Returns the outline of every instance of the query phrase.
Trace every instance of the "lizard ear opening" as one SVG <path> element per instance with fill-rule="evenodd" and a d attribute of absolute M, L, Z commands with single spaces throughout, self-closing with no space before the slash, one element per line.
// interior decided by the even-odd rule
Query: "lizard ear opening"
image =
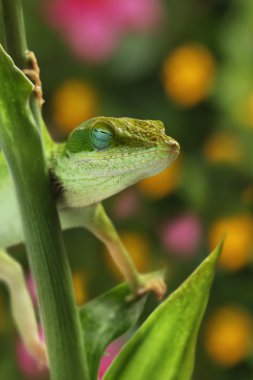
<path fill-rule="evenodd" d="M 91 142 L 94 148 L 94 149 L 99 150 L 97 151 L 106 149 L 111 146 L 112 143 L 114 139 L 115 134 L 113 129 L 112 128 L 112 127 L 107 124 L 103 123 L 96 123 L 92 129 L 91 132 Z"/>

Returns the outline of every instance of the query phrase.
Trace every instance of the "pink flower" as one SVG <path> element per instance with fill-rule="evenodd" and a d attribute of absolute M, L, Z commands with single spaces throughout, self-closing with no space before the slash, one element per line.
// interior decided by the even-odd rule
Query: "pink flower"
<path fill-rule="evenodd" d="M 111 364 L 114 359 L 117 355 L 122 347 L 126 339 L 120 338 L 119 339 L 110 344 L 107 349 L 105 354 L 102 358 L 100 364 L 98 376 L 98 380 L 101 380 L 104 376 L 107 370 Z"/>
<path fill-rule="evenodd" d="M 125 1 L 123 0 L 119 1 L 115 0 L 115 6 L 117 3 L 117 10 L 119 18 L 118 23 L 119 29 L 124 30 L 142 31 L 146 31 L 155 26 L 162 20 L 162 9 L 161 2 L 158 0 L 155 1 L 151 0 L 129 0 Z"/>
<path fill-rule="evenodd" d="M 200 242 L 202 229 L 200 219 L 195 215 L 187 214 L 176 217 L 176 218 L 165 223 L 161 230 L 161 237 L 163 242 L 165 246 L 168 250 L 176 252 L 179 256 L 184 257 L 193 255 L 196 251 Z"/>
<path fill-rule="evenodd" d="M 123 36 L 132 31 L 143 32 L 157 25 L 162 18 L 162 6 L 159 0 L 47 0 L 45 3 L 45 9 L 48 20 L 52 25 L 59 30 L 71 47 L 74 54 L 79 57 L 86 60 L 98 62 L 102 61 L 109 57 L 116 48 Z"/>

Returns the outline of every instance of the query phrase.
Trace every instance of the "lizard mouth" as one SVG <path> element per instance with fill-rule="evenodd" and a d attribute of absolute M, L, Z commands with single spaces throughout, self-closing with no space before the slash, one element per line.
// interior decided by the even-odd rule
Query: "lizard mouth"
<path fill-rule="evenodd" d="M 114 152 L 114 154 L 106 152 L 100 152 L 100 156 L 92 157 L 93 156 L 83 158 L 75 159 L 75 164 L 79 167 L 91 167 L 92 169 L 88 177 L 93 179 L 98 178 L 109 178 L 122 175 L 130 175 L 135 176 L 135 173 L 138 177 L 145 178 L 154 175 L 160 172 L 170 165 L 178 156 L 179 152 L 179 144 L 171 138 L 170 141 L 166 144 L 155 147 L 148 150 L 137 150 L 130 152 Z M 87 178 L 87 171 L 83 171 L 83 175 L 72 178 L 72 181 L 79 181 L 82 177 L 83 179 Z M 112 162 L 113 165 L 108 164 Z"/>
<path fill-rule="evenodd" d="M 138 171 L 143 171 L 143 177 L 151 176 L 156 174 L 160 172 L 170 165 L 177 157 L 178 153 L 172 156 L 171 153 L 168 157 L 168 151 L 164 149 L 159 151 L 159 153 L 164 153 L 164 157 L 162 157 L 158 160 L 154 159 L 147 160 L 144 166 L 143 161 L 136 165 L 131 168 L 127 167 L 108 171 L 102 170 L 98 172 L 94 173 L 93 178 L 112 177 L 127 174 L 132 174 Z M 132 157 L 140 157 L 140 155 L 135 154 L 131 154 Z"/>
<path fill-rule="evenodd" d="M 180 150 L 180 146 L 177 141 L 171 138 L 170 137 L 168 143 L 169 153 L 171 154 L 176 158 L 179 154 Z"/>

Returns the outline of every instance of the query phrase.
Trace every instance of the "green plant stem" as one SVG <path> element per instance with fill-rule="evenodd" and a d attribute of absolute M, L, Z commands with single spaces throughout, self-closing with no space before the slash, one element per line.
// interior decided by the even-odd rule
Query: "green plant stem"
<path fill-rule="evenodd" d="M 5 44 L 3 45 L 18 67 L 22 70 L 30 67 L 31 63 L 27 54 L 28 50 L 25 27 L 22 5 L 21 0 L 1 0 L 2 4 L 2 29 L 4 29 L 4 38 Z M 30 103 L 31 109 L 39 129 L 41 128 L 41 115 L 40 117 L 41 110 L 36 97 L 36 94 L 33 93 L 30 98 Z"/>
<path fill-rule="evenodd" d="M 37 286 L 39 302 L 49 356 L 51 380 L 88 380 L 88 373 L 86 355 L 81 334 L 80 323 L 74 299 L 71 283 L 71 277 L 63 242 L 56 207 L 51 192 L 39 131 L 33 123 L 29 111 L 21 107 L 17 99 L 17 83 L 9 78 L 10 73 L 5 61 L 2 58 L 0 77 L 1 84 L 0 93 L 0 144 L 8 163 L 15 185 L 20 208 L 28 256 L 33 275 Z M 23 68 L 26 63 L 26 56 L 25 51 L 27 50 L 21 4 L 20 0 L 2 0 L 7 50 L 13 57 L 17 65 Z"/>
<path fill-rule="evenodd" d="M 6 48 L 5 33 L 4 23 L 3 14 L 3 9 L 2 0 L 0 0 L 0 43 L 4 46 L 2 47 Z"/>
<path fill-rule="evenodd" d="M 28 60 L 27 58 L 26 51 L 28 50 L 27 46 L 25 28 L 23 15 L 22 4 L 20 0 L 2 0 L 3 15 L 5 32 L 6 45 L 6 49 L 16 64 L 19 68 L 24 69 L 27 65 Z"/>
<path fill-rule="evenodd" d="M 59 227 L 59 223 L 53 200 L 50 191 L 39 134 L 35 126 L 30 125 L 24 120 L 13 115 L 13 111 L 10 107 L 11 122 L 0 129 L 0 143 L 8 162 L 14 180 L 17 193 L 23 222 L 24 232 L 30 265 L 37 285 L 39 301 L 50 361 L 51 376 L 52 380 L 81 380 L 88 379 L 86 361 L 77 313 L 71 289 L 71 279 Z M 11 123 L 19 128 L 11 128 Z"/>
<path fill-rule="evenodd" d="M 35 127 L 23 122 L 20 126 L 20 121 L 12 117 L 13 125 L 17 125 L 21 128 L 10 128 L 10 123 L 7 127 L 1 128 L 0 141 L 13 176 L 18 197 L 23 222 L 24 232 L 30 265 L 37 285 L 39 301 L 50 361 L 51 376 L 52 380 L 81 380 L 88 379 L 86 361 L 77 313 L 71 289 L 71 279 L 59 227 L 59 223 L 54 203 L 51 196 L 39 135 Z"/>

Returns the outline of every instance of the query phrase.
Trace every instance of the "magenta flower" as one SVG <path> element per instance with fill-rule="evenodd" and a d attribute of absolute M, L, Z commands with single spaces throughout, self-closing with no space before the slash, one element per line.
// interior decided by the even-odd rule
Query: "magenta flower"
<path fill-rule="evenodd" d="M 195 215 L 189 214 L 178 216 L 174 219 L 170 220 L 165 223 L 161 229 L 161 238 L 166 248 L 170 251 L 177 253 L 178 256 L 184 257 L 191 256 L 196 253 L 197 248 L 200 243 L 201 239 L 202 228 L 200 219 Z"/>
<path fill-rule="evenodd" d="M 74 54 L 79 57 L 86 60 L 99 62 L 104 60 L 109 57 L 116 48 L 123 36 L 132 31 L 141 32 L 148 30 L 159 24 L 163 16 L 163 12 L 161 0 L 48 0 L 44 3 L 47 18 L 50 24 L 57 29 L 58 29 L 70 46 Z"/>
<path fill-rule="evenodd" d="M 109 345 L 104 356 L 103 356 L 101 361 L 100 364 L 98 376 L 98 380 L 101 380 L 104 376 L 109 367 L 114 359 L 117 355 L 125 342 L 125 339 L 121 338 L 120 338 Z"/>

